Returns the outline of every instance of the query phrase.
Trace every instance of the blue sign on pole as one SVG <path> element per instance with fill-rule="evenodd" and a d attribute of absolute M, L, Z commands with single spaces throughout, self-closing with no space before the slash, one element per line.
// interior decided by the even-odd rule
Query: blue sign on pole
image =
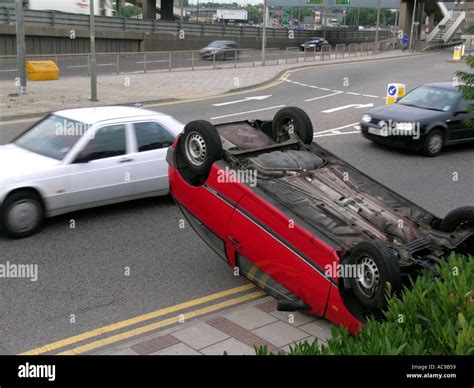
<path fill-rule="evenodd" d="M 397 93 L 397 88 L 393 85 L 388 88 L 388 95 L 392 97 L 396 95 Z"/>

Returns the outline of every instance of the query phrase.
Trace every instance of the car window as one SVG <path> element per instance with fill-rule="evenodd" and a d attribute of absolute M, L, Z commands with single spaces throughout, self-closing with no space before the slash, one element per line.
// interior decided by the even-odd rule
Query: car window
<path fill-rule="evenodd" d="M 166 130 L 156 122 L 144 122 L 142 123 L 135 123 L 134 125 L 137 143 L 137 148 L 139 152 L 141 152 L 169 147 L 173 143 L 174 139 L 172 135 Z"/>
<path fill-rule="evenodd" d="M 54 115 L 50 115 L 29 130 L 15 141 L 16 145 L 35 153 L 59 160 L 62 160 L 79 139 L 90 129 L 88 124 L 58 116 Z"/>
<path fill-rule="evenodd" d="M 82 153 L 90 160 L 94 160 L 118 156 L 126 154 L 126 138 L 125 125 L 121 124 L 113 125 L 100 128 L 95 134 L 94 138 L 89 141 Z"/>

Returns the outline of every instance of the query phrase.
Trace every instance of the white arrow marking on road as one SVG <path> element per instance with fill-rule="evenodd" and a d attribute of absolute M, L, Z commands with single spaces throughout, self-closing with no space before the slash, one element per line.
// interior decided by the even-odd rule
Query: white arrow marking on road
<path fill-rule="evenodd" d="M 216 107 L 229 105 L 252 100 L 256 100 L 261 101 L 267 98 L 271 97 L 271 95 L 263 95 L 265 96 L 261 96 L 245 97 L 244 99 L 226 102 L 214 104 L 211 105 Z"/>
<path fill-rule="evenodd" d="M 363 108 L 373 107 L 375 105 L 372 103 L 368 104 L 352 104 L 335 108 L 330 109 L 322 111 L 322 113 L 331 113 L 342 110 L 350 108 L 360 109 Z"/>

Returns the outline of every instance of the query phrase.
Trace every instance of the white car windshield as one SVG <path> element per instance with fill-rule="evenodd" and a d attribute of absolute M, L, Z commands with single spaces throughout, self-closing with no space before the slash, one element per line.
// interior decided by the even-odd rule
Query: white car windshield
<path fill-rule="evenodd" d="M 53 158 L 61 161 L 65 156 L 76 143 L 87 131 L 91 126 L 88 124 L 58 116 L 54 115 L 50 115 L 40 122 L 17 139 L 14 143 L 20 147 L 41 155 Z"/>
<path fill-rule="evenodd" d="M 398 103 L 402 105 L 412 106 L 420 108 L 446 112 L 449 111 L 456 100 L 459 94 L 457 91 L 453 90 L 423 86 L 414 90 L 401 99 Z"/>

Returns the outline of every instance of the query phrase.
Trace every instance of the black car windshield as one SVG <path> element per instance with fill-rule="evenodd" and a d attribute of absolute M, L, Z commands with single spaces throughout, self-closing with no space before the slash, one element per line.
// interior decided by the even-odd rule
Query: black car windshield
<path fill-rule="evenodd" d="M 398 101 L 398 104 L 439 111 L 449 111 L 459 96 L 459 92 L 453 90 L 424 86 L 423 86 L 414 90 Z"/>
<path fill-rule="evenodd" d="M 62 160 L 69 151 L 89 128 L 88 124 L 58 116 L 54 115 L 50 115 L 36 125 L 16 140 L 14 144 L 29 151 L 59 160 Z"/>

